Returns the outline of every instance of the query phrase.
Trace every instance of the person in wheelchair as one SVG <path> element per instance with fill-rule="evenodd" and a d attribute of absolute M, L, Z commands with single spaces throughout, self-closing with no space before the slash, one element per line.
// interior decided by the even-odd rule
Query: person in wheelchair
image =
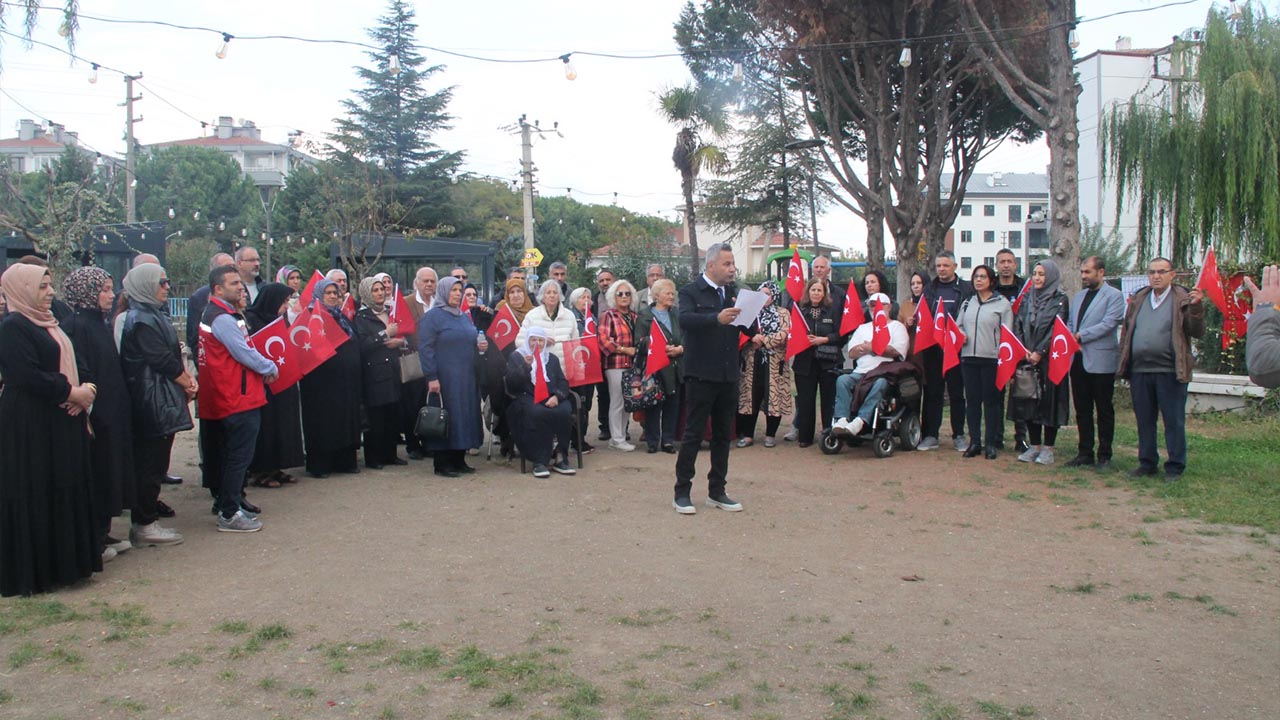
<path fill-rule="evenodd" d="M 571 434 L 572 405 L 569 400 L 570 389 L 558 359 L 547 350 L 547 331 L 539 326 L 532 326 L 526 333 L 525 346 L 517 349 L 509 358 L 505 378 L 510 400 L 507 410 L 509 423 L 521 454 L 533 464 L 533 476 L 540 478 L 549 477 L 551 469 L 565 476 L 577 473 L 568 461 Z M 538 401 L 539 385 L 546 389 L 547 397 Z M 553 443 L 558 459 L 553 463 Z"/>
<path fill-rule="evenodd" d="M 905 359 L 909 347 L 910 337 L 904 324 L 891 318 L 888 322 L 889 342 L 882 355 L 873 352 L 873 338 L 874 326 L 873 322 L 865 322 L 856 329 L 845 348 L 845 355 L 854 362 L 853 373 L 839 375 L 836 384 L 834 411 L 837 417 L 832 424 L 832 434 L 857 437 L 870 425 L 876 409 L 889 386 L 889 378 L 878 377 L 855 414 L 852 407 L 854 389 L 862 378 L 883 363 Z M 890 306 L 890 299 L 882 293 L 875 293 L 868 298 L 868 306 L 873 308 L 878 299 L 887 310 Z"/>

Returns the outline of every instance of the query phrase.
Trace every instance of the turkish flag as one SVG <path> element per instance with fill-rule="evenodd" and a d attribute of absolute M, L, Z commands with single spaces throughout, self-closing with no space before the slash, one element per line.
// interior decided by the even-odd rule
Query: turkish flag
<path fill-rule="evenodd" d="M 888 318 L 882 301 L 877 299 L 874 307 L 873 324 L 872 351 L 877 355 L 883 355 L 889 344 L 890 336 L 888 324 Z"/>
<path fill-rule="evenodd" d="M 1050 347 L 1049 378 L 1055 385 L 1060 383 L 1070 370 L 1073 355 L 1080 350 L 1079 344 L 1059 315 L 1055 320 Z"/>
<path fill-rule="evenodd" d="M 305 307 L 310 305 L 316 283 L 325 277 L 316 269 L 312 276 L 302 290 L 300 296 L 300 306 Z"/>
<path fill-rule="evenodd" d="M 289 329 L 284 318 L 281 316 L 248 338 L 249 345 L 266 357 L 277 364 L 278 378 L 268 386 L 273 393 L 278 393 L 288 388 L 300 380 L 303 375 L 302 367 L 298 360 L 297 348 L 287 341 Z"/>
<path fill-rule="evenodd" d="M 534 402 L 540 404 L 546 401 L 550 397 L 550 393 L 545 375 L 545 370 L 542 358 L 542 353 L 535 353 L 534 358 Z"/>
<path fill-rule="evenodd" d="M 1026 358 L 1027 352 L 1026 348 L 1006 325 L 1001 324 L 1001 340 L 998 352 L 998 364 L 996 376 L 996 387 L 1002 390 L 1014 375 L 1019 362 Z"/>
<path fill-rule="evenodd" d="M 585 309 L 584 316 L 584 336 L 588 335 L 593 336 L 597 335 L 597 324 L 591 312 L 591 303 L 588 302 Z"/>
<path fill-rule="evenodd" d="M 864 314 L 856 288 L 855 281 L 851 279 L 845 298 L 845 302 L 839 331 L 839 335 L 846 335 L 856 330 L 864 322 Z"/>
<path fill-rule="evenodd" d="M 461 300 L 459 309 L 461 313 L 468 315 L 468 319 L 470 319 L 469 311 L 471 308 L 469 301 L 468 301 L 464 291 L 463 295 Z"/>
<path fill-rule="evenodd" d="M 288 339 L 299 364 L 299 372 L 304 375 L 310 372 L 336 354 L 335 346 L 328 340 L 328 331 L 323 320 L 327 319 L 336 326 L 335 322 L 326 310 L 315 311 L 312 307 L 307 307 L 298 316 L 288 332 Z M 339 326 L 338 334 L 346 338 Z"/>
<path fill-rule="evenodd" d="M 954 319 L 944 310 L 942 314 L 944 318 L 945 328 L 943 332 L 943 376 L 953 368 L 960 364 L 960 352 L 967 337 L 960 330 Z M 945 307 L 945 304 L 940 302 L 940 306 Z"/>
<path fill-rule="evenodd" d="M 793 303 L 791 309 L 791 322 L 788 335 L 785 358 L 789 359 L 801 352 L 807 350 L 812 346 L 808 338 L 809 328 L 799 308 L 799 303 Z"/>
<path fill-rule="evenodd" d="M 564 369 L 568 384 L 572 387 L 597 384 L 603 381 L 603 376 L 597 335 L 587 335 L 580 338 L 561 342 L 565 360 Z"/>
<path fill-rule="evenodd" d="M 348 293 L 341 307 L 341 313 L 349 322 L 354 319 L 356 312 L 356 307 L 353 294 Z M 331 315 L 329 320 L 332 320 Z"/>
<path fill-rule="evenodd" d="M 738 348 L 739 352 L 749 341 L 749 338 L 744 334 L 740 333 L 738 339 Z"/>
<path fill-rule="evenodd" d="M 1024 285 L 1014 300 L 1011 307 L 1012 314 L 1016 316 L 1025 297 L 1029 292 L 1032 287 L 1032 281 L 1029 277 L 1024 284 Z"/>
<path fill-rule="evenodd" d="M 645 378 L 651 376 L 658 371 L 670 365 L 670 359 L 667 353 L 668 341 L 658 321 L 654 318 L 651 325 L 645 369 Z"/>
<path fill-rule="evenodd" d="M 1242 284 L 1247 273 L 1239 272 L 1226 279 L 1225 286 L 1228 313 L 1225 318 L 1221 337 L 1222 347 L 1225 351 L 1232 343 L 1247 335 L 1248 319 L 1252 312 L 1252 297 Z"/>
<path fill-rule="evenodd" d="M 916 329 L 915 334 L 915 353 L 940 344 L 936 333 L 932 314 L 927 304 L 926 298 L 922 295 L 916 309 L 915 318 Z"/>
<path fill-rule="evenodd" d="M 401 294 L 397 283 L 393 288 L 394 300 L 388 314 L 390 320 L 398 325 L 398 336 L 412 335 L 415 331 L 412 315 L 406 300 Z"/>
<path fill-rule="evenodd" d="M 504 350 L 514 342 L 521 327 L 509 305 L 504 305 L 496 314 L 486 334 L 494 341 L 499 350 Z"/>
<path fill-rule="evenodd" d="M 798 249 L 793 251 L 793 256 L 788 267 L 786 286 L 788 293 L 794 302 L 801 302 L 804 291 L 805 284 L 803 268 L 803 264 Z"/>
<path fill-rule="evenodd" d="M 1224 317 L 1228 317 L 1228 307 L 1223 288 L 1223 284 L 1219 272 L 1213 247 L 1209 246 L 1206 252 L 1200 274 L 1195 286 L 1196 289 L 1200 289 L 1217 307 Z"/>

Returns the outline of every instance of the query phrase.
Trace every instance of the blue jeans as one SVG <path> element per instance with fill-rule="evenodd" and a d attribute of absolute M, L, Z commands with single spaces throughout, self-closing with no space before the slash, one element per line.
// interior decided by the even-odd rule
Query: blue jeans
<path fill-rule="evenodd" d="M 216 501 L 217 509 L 222 516 L 229 518 L 239 510 L 243 496 L 243 490 L 246 474 L 253 457 L 260 424 L 259 410 L 255 409 L 231 415 L 218 421 L 209 421 L 219 426 L 217 451 L 220 455 L 221 472 Z"/>
<path fill-rule="evenodd" d="M 1165 440 L 1168 456 L 1165 466 L 1166 472 L 1181 474 L 1186 468 L 1185 408 L 1189 384 L 1178 382 L 1174 373 L 1145 373 L 1133 372 L 1130 379 L 1131 392 L 1138 433 L 1139 462 L 1142 469 L 1155 470 L 1160 466 L 1156 437 L 1157 416 L 1163 419 Z"/>
<path fill-rule="evenodd" d="M 837 378 L 835 395 L 834 416 L 838 418 L 851 419 L 849 415 L 852 403 L 853 389 L 862 378 L 862 374 L 853 373 L 842 375 Z M 875 410 L 883 397 L 888 387 L 888 379 L 880 378 L 874 382 L 870 391 L 856 414 L 868 425 L 872 422 Z"/>

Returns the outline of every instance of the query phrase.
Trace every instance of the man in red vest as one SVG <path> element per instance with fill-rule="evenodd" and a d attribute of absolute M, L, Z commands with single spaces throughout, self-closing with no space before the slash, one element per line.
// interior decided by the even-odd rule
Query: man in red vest
<path fill-rule="evenodd" d="M 205 423 L 204 461 L 205 483 L 215 495 L 218 532 L 256 532 L 263 527 L 251 505 L 247 510 L 243 494 L 244 480 L 253 455 L 260 424 L 259 408 L 266 404 L 264 382 L 273 381 L 278 374 L 276 364 L 248 345 L 246 324 L 238 309 L 246 289 L 235 266 L 228 265 L 213 269 L 209 275 L 210 297 L 200 322 L 198 345 L 198 362 L 202 391 L 198 397 L 199 416 Z"/>

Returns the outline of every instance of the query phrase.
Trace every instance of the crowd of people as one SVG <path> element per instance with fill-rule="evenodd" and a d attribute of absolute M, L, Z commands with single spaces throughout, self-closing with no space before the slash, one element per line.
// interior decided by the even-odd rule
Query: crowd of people
<path fill-rule="evenodd" d="M 41 259 L 26 257 L 0 276 L 0 379 L 0 595 L 40 593 L 84 578 L 134 545 L 163 546 L 183 542 L 183 535 L 159 522 L 174 513 L 159 497 L 168 472 L 175 436 L 198 427 L 202 485 L 209 490 L 216 531 L 247 534 L 262 529 L 261 508 L 248 500 L 245 487 L 278 488 L 298 482 L 296 467 L 314 478 L 362 472 L 397 466 L 432 457 L 434 474 L 451 479 L 477 471 L 466 459 L 486 442 L 486 422 L 505 456 L 524 458 L 537 478 L 575 474 L 569 452 L 592 453 L 586 434 L 594 399 L 601 440 L 616 452 L 634 452 L 632 421 L 637 376 L 651 376 L 653 397 L 636 429 L 647 452 L 676 454 L 673 508 L 682 515 L 697 513 L 690 498 L 698 450 L 709 444 L 708 505 L 732 512 L 743 508 L 727 494 L 729 450 L 754 445 L 758 416 L 765 413 L 764 447 L 776 448 L 783 419 L 792 416 L 785 439 L 809 448 L 818 432 L 854 437 L 869 431 L 892 372 L 905 366 L 923 377 L 921 452 L 938 449 L 945 403 L 950 403 L 951 444 L 966 457 L 997 458 L 1010 420 L 1019 461 L 1053 465 L 1057 435 L 1074 403 L 1080 440 L 1069 466 L 1111 467 L 1115 421 L 1113 395 L 1117 376 L 1129 380 L 1139 432 L 1137 477 L 1160 472 L 1155 428 L 1163 420 L 1166 445 L 1165 480 L 1177 480 L 1186 469 L 1185 404 L 1193 361 L 1189 341 L 1205 332 L 1202 293 L 1175 285 L 1172 263 L 1159 257 L 1148 265 L 1149 285 L 1129 300 L 1106 283 L 1104 261 L 1090 256 L 1079 268 L 1083 289 L 1068 299 L 1055 261 L 1040 260 L 1024 282 L 1010 250 L 960 280 L 952 253 L 939 253 L 932 277 L 917 273 L 899 304 L 881 272 L 866 272 L 852 298 L 832 282 L 830 258 L 816 257 L 802 294 L 792 301 L 773 280 L 758 285 L 768 301 L 749 325 L 739 324 L 737 268 L 729 245 L 708 247 L 703 273 L 678 289 L 658 264 L 647 267 L 643 290 L 601 268 L 594 288 L 569 288 L 565 263 L 551 263 L 549 279 L 532 289 L 520 268 L 511 268 L 499 295 L 486 301 L 461 266 L 442 278 L 433 267 L 417 269 L 412 290 L 401 298 L 391 277 L 380 273 L 351 282 L 339 268 L 304 287 L 304 270 L 285 265 L 271 282 L 259 277 L 260 259 L 251 246 L 211 257 L 208 282 L 189 298 L 184 348 L 169 312 L 169 278 L 154 256 L 140 255 L 119 283 L 100 267 L 82 267 L 68 274 L 58 289 Z M 272 388 L 283 366 L 251 337 L 281 322 L 297 336 L 304 311 L 332 330 L 333 353 L 293 383 Z M 1250 326 L 1249 364 L 1255 378 L 1274 387 L 1278 378 L 1280 272 L 1272 267 L 1263 276 Z M 598 342 L 601 382 L 571 385 L 565 346 L 595 336 Z M 914 348 L 920 325 L 950 319 L 964 337 L 957 363 L 948 363 L 942 347 Z M 1080 348 L 1067 375 L 1055 382 L 1048 368 L 1064 325 Z M 1018 394 L 997 388 L 997 368 L 1008 360 L 1025 367 L 1030 378 Z M 424 437 L 415 430 L 424 408 L 444 408 L 448 421 Z M 112 520 L 129 510 L 129 539 L 112 537 Z M 1006 357 L 1008 331 L 1025 349 L 1024 356 Z M 512 340 L 496 342 L 511 317 L 519 328 Z M 850 333 L 843 318 L 854 306 L 863 316 Z M 656 350 L 667 355 L 661 369 L 644 373 Z"/>

